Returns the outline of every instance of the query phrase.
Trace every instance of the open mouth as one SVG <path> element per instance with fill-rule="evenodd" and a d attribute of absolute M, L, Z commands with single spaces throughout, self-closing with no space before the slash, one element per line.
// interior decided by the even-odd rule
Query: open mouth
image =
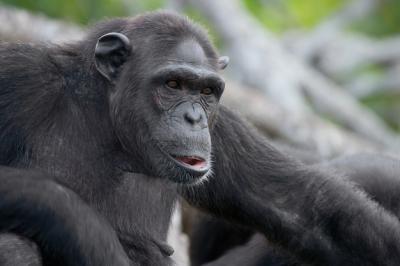
<path fill-rule="evenodd" d="M 210 169 L 209 168 L 207 161 L 203 158 L 196 156 L 183 156 L 171 155 L 171 156 L 174 160 L 175 161 L 182 166 L 191 170 L 193 170 L 199 172 L 206 172 Z"/>
<path fill-rule="evenodd" d="M 207 163 L 205 159 L 199 157 L 193 156 L 173 156 L 175 160 L 176 160 L 185 165 L 187 165 L 193 168 L 200 169 L 205 168 L 207 165 Z"/>

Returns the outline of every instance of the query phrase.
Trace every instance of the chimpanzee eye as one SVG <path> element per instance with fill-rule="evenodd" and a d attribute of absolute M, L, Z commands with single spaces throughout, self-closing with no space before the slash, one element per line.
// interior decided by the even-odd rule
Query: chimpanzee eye
<path fill-rule="evenodd" d="M 166 86 L 173 89 L 177 89 L 179 88 L 179 84 L 178 81 L 174 80 L 169 80 L 166 82 Z"/>
<path fill-rule="evenodd" d="M 201 94 L 207 95 L 211 95 L 213 93 L 213 89 L 209 87 L 205 87 L 207 88 L 203 88 L 201 91 Z"/>

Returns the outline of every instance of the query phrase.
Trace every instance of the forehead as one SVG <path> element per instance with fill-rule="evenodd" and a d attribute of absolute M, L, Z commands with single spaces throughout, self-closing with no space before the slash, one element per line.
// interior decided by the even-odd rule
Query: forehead
<path fill-rule="evenodd" d="M 209 65 L 209 61 L 203 49 L 198 42 L 192 39 L 188 39 L 183 41 L 179 44 L 177 46 L 168 57 L 166 60 L 174 63 L 180 62 L 179 63 L 189 64 L 199 66 L 205 66 L 212 67 Z"/>

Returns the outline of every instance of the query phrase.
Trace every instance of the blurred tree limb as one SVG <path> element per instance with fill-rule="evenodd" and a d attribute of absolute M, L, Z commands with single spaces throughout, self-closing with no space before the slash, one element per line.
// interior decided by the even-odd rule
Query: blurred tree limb
<path fill-rule="evenodd" d="M 306 115 L 290 112 L 283 108 L 264 96 L 262 92 L 250 89 L 243 89 L 243 85 L 227 80 L 226 89 L 223 96 L 222 102 L 234 109 L 251 121 L 257 128 L 273 137 L 277 136 L 280 139 L 295 146 L 315 151 L 321 156 L 328 158 L 345 153 L 352 153 L 362 151 L 383 151 L 383 147 L 373 143 L 357 135 L 344 130 L 329 122 L 321 119 L 313 114 Z"/>
<path fill-rule="evenodd" d="M 387 69 L 389 74 L 378 77 L 367 77 L 354 75 L 353 79 L 343 84 L 353 94 L 358 97 L 364 97 L 376 92 L 381 89 L 391 91 L 395 90 L 400 91 L 400 83 L 397 75 L 393 75 L 399 68 L 393 68 L 400 64 L 400 36 L 391 37 L 379 40 L 347 32 L 348 27 L 354 22 L 370 14 L 377 5 L 379 0 L 353 0 L 341 10 L 340 10 L 321 23 L 312 32 L 288 32 L 284 38 L 284 44 L 299 57 L 312 64 L 330 77 L 336 80 L 340 80 L 344 77 L 348 77 L 348 73 L 369 65 L 374 64 L 380 65 Z"/>

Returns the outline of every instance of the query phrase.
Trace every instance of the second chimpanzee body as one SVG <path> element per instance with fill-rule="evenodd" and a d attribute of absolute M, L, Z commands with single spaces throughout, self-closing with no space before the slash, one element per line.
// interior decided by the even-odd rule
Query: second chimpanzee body
<path fill-rule="evenodd" d="M 192 226 L 190 237 L 190 257 L 192 266 L 208 265 L 211 266 L 221 266 L 225 265 L 238 266 L 242 265 L 251 266 L 286 266 L 305 265 L 303 263 L 292 256 L 286 251 L 272 245 L 261 235 L 256 233 L 248 227 L 241 227 L 222 219 L 218 219 L 209 215 L 199 213 L 195 222 Z M 343 156 L 330 160 L 322 162 L 314 162 L 314 166 L 329 172 L 334 172 L 344 176 L 353 182 L 370 197 L 388 211 L 400 219 L 400 196 L 398 192 L 400 191 L 400 160 L 396 158 L 381 154 L 360 153 L 352 155 Z M 301 150 L 295 150 L 296 159 L 309 161 L 308 152 L 304 158 Z M 287 148 L 286 151 L 291 155 L 291 150 Z"/>
<path fill-rule="evenodd" d="M 98 25 L 80 42 L 62 47 L 24 44 L 0 44 L 0 102 L 0 164 L 4 166 L 0 171 L 0 230 L 24 237 L 37 244 L 43 265 L 170 265 L 171 248 L 164 242 L 175 198 L 180 194 L 193 205 L 260 232 L 272 243 L 277 245 L 301 261 L 317 265 L 375 265 L 379 263 L 395 266 L 400 260 L 400 223 L 392 214 L 379 206 L 351 183 L 337 175 L 304 165 L 284 155 L 268 144 L 265 139 L 233 113 L 218 103 L 225 85 L 217 72 L 226 66 L 228 59 L 218 56 L 203 31 L 183 17 L 167 13 L 150 13 L 136 18 L 111 20 Z M 17 247 L 9 257 L 35 253 Z"/>

